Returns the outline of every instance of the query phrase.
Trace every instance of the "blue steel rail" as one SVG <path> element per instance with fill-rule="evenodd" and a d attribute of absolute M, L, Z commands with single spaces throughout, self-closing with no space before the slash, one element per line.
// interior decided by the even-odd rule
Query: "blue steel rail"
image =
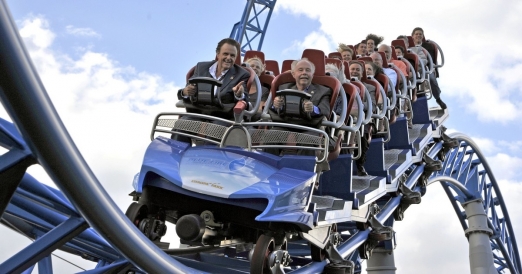
<path fill-rule="evenodd" d="M 481 199 L 489 221 L 488 226 L 494 232 L 490 239 L 494 258 L 494 262 L 499 273 L 505 269 L 509 269 L 513 273 L 522 273 L 522 269 L 520 260 L 520 256 L 514 232 L 504 199 L 503 198 L 498 184 L 484 156 L 472 139 L 461 133 L 454 133 L 449 136 L 459 141 L 459 147 L 453 149 L 446 154 L 443 169 L 435 174 L 433 180 L 436 180 L 438 176 L 449 176 L 457 180 L 466 187 L 467 190 L 471 192 L 476 199 Z M 461 205 L 467 200 L 464 194 L 460 190 L 455 188 L 450 184 L 441 181 L 441 183 L 453 206 L 464 230 L 469 228 L 466 217 Z"/>

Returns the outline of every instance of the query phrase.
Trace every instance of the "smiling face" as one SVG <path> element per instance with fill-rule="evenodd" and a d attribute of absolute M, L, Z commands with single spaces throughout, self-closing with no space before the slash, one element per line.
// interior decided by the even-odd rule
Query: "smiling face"
<path fill-rule="evenodd" d="M 362 76 L 362 68 L 360 64 L 356 63 L 351 63 L 349 67 L 350 77 L 352 77 L 356 78 L 360 80 Z"/>
<path fill-rule="evenodd" d="M 342 59 L 346 61 L 348 61 L 352 60 L 352 52 L 348 51 L 344 51 L 340 54 L 342 55 Z"/>
<path fill-rule="evenodd" d="M 301 60 L 295 65 L 294 69 L 292 69 L 291 73 L 295 80 L 296 80 L 296 84 L 299 90 L 303 90 L 311 84 L 313 77 L 314 69 L 312 65 L 309 61 L 305 60 Z"/>
<path fill-rule="evenodd" d="M 233 45 L 226 43 L 224 44 L 223 44 L 219 51 L 216 55 L 216 57 L 218 64 L 218 69 L 221 72 L 229 69 L 234 65 L 237 54 L 237 48 Z"/>
<path fill-rule="evenodd" d="M 366 71 L 366 75 L 369 76 L 374 76 L 373 66 L 372 68 L 371 64 L 367 63 L 365 65 Z"/>
<path fill-rule="evenodd" d="M 416 30 L 413 34 L 412 36 L 414 41 L 415 45 L 421 45 L 422 43 L 423 37 L 424 39 L 423 31 L 419 30 Z"/>
<path fill-rule="evenodd" d="M 256 59 L 251 59 L 246 62 L 249 64 L 249 65 L 254 71 L 257 75 L 258 76 L 260 76 L 263 71 L 264 71 L 264 67 L 260 60 Z"/>

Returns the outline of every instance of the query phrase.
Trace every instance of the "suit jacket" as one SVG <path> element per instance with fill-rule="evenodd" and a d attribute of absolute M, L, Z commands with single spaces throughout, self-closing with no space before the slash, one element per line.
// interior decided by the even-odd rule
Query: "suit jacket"
<path fill-rule="evenodd" d="M 250 76 L 249 72 L 238 65 L 234 64 L 227 72 L 222 79 L 223 85 L 218 89 L 220 95 L 221 101 L 224 104 L 234 103 L 238 101 L 235 97 L 232 88 L 238 84 L 239 82 L 244 81 L 243 87 L 244 91 L 244 100 L 248 103 L 248 91 L 246 87 L 246 84 Z M 212 77 L 208 69 L 217 61 L 211 61 L 209 62 L 201 62 L 197 63 L 194 73 L 191 77 Z M 183 98 L 182 93 L 182 88 L 178 92 L 178 99 L 187 102 L 191 100 Z"/>
<path fill-rule="evenodd" d="M 311 100 L 314 106 L 317 106 L 320 110 L 321 115 L 329 116 L 331 111 L 330 106 L 330 100 L 332 92 L 330 88 L 320 85 L 315 84 L 311 84 L 308 89 L 307 93 L 311 94 Z M 298 89 L 295 83 L 287 83 L 279 86 L 279 90 L 286 89 L 292 89 L 296 90 Z"/>
<path fill-rule="evenodd" d="M 315 127 L 319 127 L 321 122 L 325 116 L 329 117 L 331 108 L 330 107 L 330 101 L 332 90 L 329 88 L 321 85 L 311 84 L 308 89 L 307 93 L 311 94 L 311 101 L 313 105 L 318 107 L 320 111 L 320 115 L 312 116 L 310 121 L 305 121 L 307 120 L 293 118 L 283 117 L 279 117 L 276 112 L 271 109 L 269 111 L 273 121 L 278 122 L 285 122 L 295 124 Z M 279 86 L 279 90 L 288 89 L 292 89 L 296 90 L 298 89 L 295 83 L 287 83 Z"/>

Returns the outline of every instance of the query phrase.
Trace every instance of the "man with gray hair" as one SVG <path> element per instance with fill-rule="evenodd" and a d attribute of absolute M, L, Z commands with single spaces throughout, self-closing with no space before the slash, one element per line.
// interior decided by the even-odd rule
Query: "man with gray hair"
<path fill-rule="evenodd" d="M 408 75 L 408 73 L 406 65 L 401 61 L 392 59 L 392 49 L 389 45 L 383 44 L 378 47 L 378 51 L 383 52 L 385 53 L 386 59 L 389 64 L 391 63 L 395 65 L 405 76 L 406 78 Z"/>
<path fill-rule="evenodd" d="M 330 88 L 320 85 L 312 84 L 312 81 L 315 70 L 315 65 L 306 58 L 292 62 L 291 73 L 295 80 L 295 83 L 290 83 L 282 84 L 279 88 L 279 90 L 286 89 L 292 89 L 302 91 L 311 95 L 311 99 L 304 102 L 303 105 L 303 111 L 310 113 L 311 118 L 321 118 L 330 114 L 330 99 L 332 92 Z M 273 104 L 273 109 L 280 109 L 283 104 L 283 99 L 280 97 L 275 97 Z"/>
<path fill-rule="evenodd" d="M 377 52 L 373 52 L 370 56 L 375 64 L 381 68 L 389 79 L 392 86 L 393 90 L 395 90 L 397 82 L 397 74 L 394 69 L 388 68 L 384 68 L 383 65 L 383 60 L 381 55 Z"/>

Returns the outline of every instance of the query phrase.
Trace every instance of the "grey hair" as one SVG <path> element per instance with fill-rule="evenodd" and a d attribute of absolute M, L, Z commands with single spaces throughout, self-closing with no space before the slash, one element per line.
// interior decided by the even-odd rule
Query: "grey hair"
<path fill-rule="evenodd" d="M 302 61 L 306 61 L 310 63 L 311 64 L 312 74 L 315 73 L 315 64 L 314 66 L 313 62 L 309 61 L 308 58 L 304 57 L 298 60 L 293 61 L 291 65 L 291 71 L 294 71 L 296 66 L 298 62 Z"/>
<path fill-rule="evenodd" d="M 341 84 L 347 82 L 344 73 L 344 67 L 345 66 L 341 65 L 343 70 L 341 73 L 341 70 L 336 65 L 331 63 L 327 63 L 325 66 L 325 70 L 329 70 L 333 71 L 335 75 L 329 75 L 338 79 L 341 83 Z"/>

